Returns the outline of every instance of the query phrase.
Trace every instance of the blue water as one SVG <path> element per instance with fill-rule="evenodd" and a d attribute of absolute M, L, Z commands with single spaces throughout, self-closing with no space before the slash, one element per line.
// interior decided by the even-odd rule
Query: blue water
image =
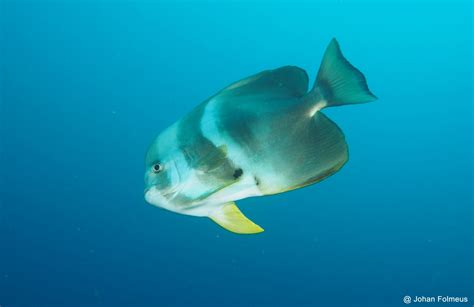
<path fill-rule="evenodd" d="M 0 203 L 0 306 L 27 306 L 403 306 L 403 296 L 468 296 L 468 306 L 474 305 L 473 274 L 473 212 L 472 5 L 470 1 L 163 1 L 43 1 L 5 0 L 1 2 Z M 242 236 L 229 233 L 208 220 L 174 214 L 146 204 L 143 198 L 144 155 L 151 140 L 161 131 L 210 95 L 232 82 L 263 70 L 290 64 L 305 68 L 313 81 L 325 48 L 333 36 L 337 38 L 346 57 L 367 76 L 370 88 L 380 100 L 368 104 L 334 108 L 324 112 L 344 130 L 350 149 L 350 161 L 339 173 L 314 186 L 271 197 L 249 199 L 238 202 L 245 214 L 266 229 L 262 235 Z"/>

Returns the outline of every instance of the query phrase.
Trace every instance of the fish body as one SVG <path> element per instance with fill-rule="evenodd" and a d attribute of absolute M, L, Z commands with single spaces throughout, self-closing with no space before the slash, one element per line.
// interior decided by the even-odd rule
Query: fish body
<path fill-rule="evenodd" d="M 343 57 L 337 41 L 333 39 L 326 50 L 316 81 L 312 89 L 308 92 L 308 76 L 303 69 L 293 66 L 287 66 L 272 70 L 265 71 L 232 84 L 199 105 L 193 110 L 164 131 L 153 141 L 147 153 L 145 176 L 145 198 L 149 203 L 177 213 L 210 218 L 226 229 L 238 233 L 257 233 L 264 230 L 244 216 L 233 202 L 244 198 L 282 193 L 315 183 L 337 172 L 348 160 L 348 150 L 344 135 L 338 126 L 320 111 L 326 107 L 367 102 L 377 99 L 369 90 L 364 76 Z"/>

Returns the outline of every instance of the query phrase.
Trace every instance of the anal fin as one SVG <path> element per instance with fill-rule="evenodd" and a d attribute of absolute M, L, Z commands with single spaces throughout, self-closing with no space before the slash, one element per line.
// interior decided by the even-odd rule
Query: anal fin
<path fill-rule="evenodd" d="M 212 212 L 209 216 L 213 221 L 225 229 L 232 232 L 240 234 L 254 234 L 259 233 L 264 231 L 260 226 L 254 223 L 245 216 L 239 209 L 234 202 L 229 202 Z"/>

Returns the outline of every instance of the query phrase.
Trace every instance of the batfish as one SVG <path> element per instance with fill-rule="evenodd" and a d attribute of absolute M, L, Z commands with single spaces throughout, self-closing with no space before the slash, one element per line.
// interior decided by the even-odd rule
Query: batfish
<path fill-rule="evenodd" d="M 348 161 L 348 149 L 343 132 L 337 125 L 321 112 L 323 108 L 369 102 L 376 99 L 369 89 L 364 75 L 344 58 L 337 40 L 333 39 L 327 47 L 313 87 L 308 92 L 308 76 L 304 69 L 293 66 L 286 66 L 272 70 L 264 71 L 229 85 L 199 105 L 156 137 L 149 148 L 146 157 L 145 182 L 145 198 L 148 203 L 180 214 L 209 218 L 231 232 L 242 234 L 260 233 L 264 230 L 245 216 L 234 202 L 249 197 L 269 195 L 286 192 L 316 183 L 337 172 Z"/>

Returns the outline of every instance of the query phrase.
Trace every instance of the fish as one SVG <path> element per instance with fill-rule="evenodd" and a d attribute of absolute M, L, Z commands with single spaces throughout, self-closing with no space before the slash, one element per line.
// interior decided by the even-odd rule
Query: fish
<path fill-rule="evenodd" d="M 348 160 L 348 147 L 342 130 L 322 112 L 323 108 L 371 102 L 378 98 L 369 90 L 365 76 L 344 57 L 338 42 L 334 37 L 326 48 L 313 88 L 309 89 L 309 78 L 305 70 L 295 66 L 286 66 L 261 72 L 231 84 L 197 106 L 190 112 L 160 133 L 152 142 L 146 154 L 145 163 L 145 200 L 155 206 L 180 214 L 201 217 L 207 217 L 228 231 L 239 234 L 255 234 L 263 232 L 263 228 L 245 216 L 234 202 L 242 199 L 283 193 L 315 184 L 339 171 Z"/>

